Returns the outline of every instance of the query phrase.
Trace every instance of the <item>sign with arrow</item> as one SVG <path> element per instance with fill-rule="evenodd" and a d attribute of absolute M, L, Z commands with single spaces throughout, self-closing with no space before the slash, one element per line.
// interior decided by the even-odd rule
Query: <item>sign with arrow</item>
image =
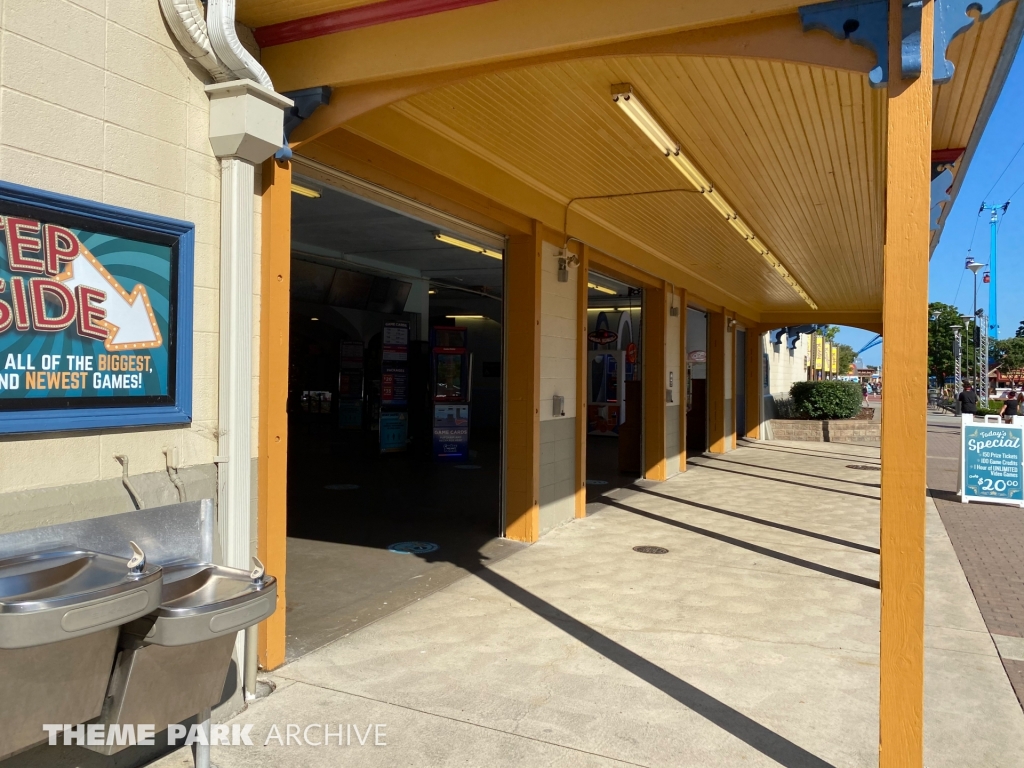
<path fill-rule="evenodd" d="M 183 422 L 190 420 L 191 386 L 181 375 L 191 376 L 192 224 L 0 183 L 0 433 L 73 429 Z"/>

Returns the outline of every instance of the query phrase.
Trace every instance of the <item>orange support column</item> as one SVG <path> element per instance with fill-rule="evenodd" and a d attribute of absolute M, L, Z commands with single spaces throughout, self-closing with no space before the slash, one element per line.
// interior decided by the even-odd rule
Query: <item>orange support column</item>
<path fill-rule="evenodd" d="M 575 518 L 582 518 L 586 517 L 587 428 L 587 410 L 588 390 L 587 386 L 588 328 L 588 298 L 589 246 L 580 246 L 577 282 L 577 321 L 576 398 L 576 465 Z"/>
<path fill-rule="evenodd" d="M 543 244 L 536 224 L 534 234 L 510 238 L 505 260 L 506 280 L 505 310 L 506 346 L 506 387 L 505 506 L 506 538 L 533 543 L 539 536 L 540 448 L 540 422 L 539 418 L 540 382 L 541 257 Z"/>
<path fill-rule="evenodd" d="M 885 337 L 885 382 L 882 413 L 881 528 L 880 739 L 879 768 L 921 768 L 923 759 L 924 608 L 925 564 L 927 345 L 929 252 L 930 163 L 932 131 L 932 52 L 934 3 L 924 3 L 921 22 L 920 76 L 912 80 L 901 80 L 901 0 L 889 0 L 889 64 L 883 314 Z"/>
<path fill-rule="evenodd" d="M 762 374 L 761 366 L 763 361 L 762 338 L 757 328 L 748 328 L 746 334 L 745 380 L 742 384 L 745 388 L 745 401 L 746 423 L 738 426 L 738 431 L 751 439 L 760 439 L 761 414 L 763 405 Z"/>
<path fill-rule="evenodd" d="M 707 312 L 708 339 L 707 360 L 708 441 L 709 453 L 726 453 L 726 360 L 726 315 L 720 312 Z"/>
<path fill-rule="evenodd" d="M 288 391 L 291 229 L 291 162 L 278 162 L 271 158 L 262 166 L 262 235 L 259 382 L 258 499 L 258 553 L 268 572 L 278 578 L 278 600 L 276 612 L 258 627 L 258 654 L 260 665 L 265 669 L 274 669 L 285 662 L 286 605 L 287 465 L 288 428 L 286 407 Z"/>
<path fill-rule="evenodd" d="M 679 472 L 686 472 L 687 450 L 687 377 L 688 356 L 687 333 L 688 312 L 687 301 L 688 295 L 686 289 L 681 289 L 679 294 L 680 320 L 680 343 L 680 368 L 679 375 L 680 379 L 678 389 L 680 402 L 679 425 Z"/>
<path fill-rule="evenodd" d="M 656 288 L 647 288 L 644 293 L 643 344 L 643 414 L 644 478 L 651 480 L 662 481 L 666 479 L 666 400 L 667 378 L 666 353 L 667 310 L 666 289 L 664 284 Z"/>

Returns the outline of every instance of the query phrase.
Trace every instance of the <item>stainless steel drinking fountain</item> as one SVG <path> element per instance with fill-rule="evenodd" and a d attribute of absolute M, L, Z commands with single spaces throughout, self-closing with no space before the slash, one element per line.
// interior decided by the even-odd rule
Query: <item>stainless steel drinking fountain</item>
<path fill-rule="evenodd" d="M 102 714 L 95 722 L 106 725 L 155 724 L 157 732 L 219 703 L 230 662 L 236 633 L 269 617 L 276 609 L 277 585 L 275 577 L 265 575 L 262 564 L 253 557 L 255 568 L 251 573 L 208 563 L 191 563 L 165 566 L 162 602 L 156 611 L 123 627 L 117 656 Z M 125 747 L 115 745 L 89 747 L 104 754 L 113 754 Z"/>
<path fill-rule="evenodd" d="M 225 686 L 237 632 L 267 618 L 276 609 L 277 583 L 258 562 L 252 572 L 215 565 L 215 514 L 212 500 L 206 499 L 0 535 L 0 760 L 45 740 L 43 724 L 126 723 L 154 725 L 157 732 L 217 705 Z M 109 754 L 123 747 L 89 747 Z"/>
<path fill-rule="evenodd" d="M 121 625 L 152 612 L 161 603 L 161 567 L 147 563 L 144 552 L 132 542 L 130 556 L 117 556 L 75 547 L 52 547 L 56 540 L 14 534 L 11 538 L 0 536 L 0 553 L 22 550 L 20 554 L 0 555 L 0 679 L 3 689 L 0 701 L 0 760 L 33 745 L 43 739 L 42 723 L 81 723 L 100 714 Z"/>

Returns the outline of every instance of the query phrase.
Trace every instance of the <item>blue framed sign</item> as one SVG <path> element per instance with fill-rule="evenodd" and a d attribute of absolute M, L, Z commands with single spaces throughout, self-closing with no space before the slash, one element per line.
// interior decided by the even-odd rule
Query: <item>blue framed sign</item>
<path fill-rule="evenodd" d="M 960 488 L 961 502 L 977 501 L 987 503 L 1016 505 L 1024 507 L 1024 419 L 1016 417 L 1013 424 L 1002 424 L 997 416 L 984 417 L 984 422 L 975 423 L 972 415 L 966 414 L 962 417 L 961 438 L 961 457 Z"/>
<path fill-rule="evenodd" d="M 43 432 L 179 424 L 191 422 L 192 370 L 193 224 L 11 184 L 0 182 L 0 434 Z"/>

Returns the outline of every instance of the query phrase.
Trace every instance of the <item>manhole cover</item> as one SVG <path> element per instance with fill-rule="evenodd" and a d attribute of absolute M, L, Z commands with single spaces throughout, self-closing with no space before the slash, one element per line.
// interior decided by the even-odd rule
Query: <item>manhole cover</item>
<path fill-rule="evenodd" d="M 633 547 L 633 551 L 646 554 L 665 554 L 669 552 L 669 550 L 663 547 L 647 545 L 642 545 L 640 546 Z"/>
<path fill-rule="evenodd" d="M 408 542 L 402 542 L 390 545 L 388 550 L 394 553 L 403 554 L 424 554 L 439 550 L 439 545 L 434 543 L 418 541 L 410 541 Z"/>
<path fill-rule="evenodd" d="M 360 486 L 356 484 L 330 484 L 323 487 L 328 490 L 339 491 L 357 490 Z"/>
<path fill-rule="evenodd" d="M 845 467 L 856 470 L 871 471 L 880 471 L 880 467 L 875 465 L 860 465 L 852 464 Z"/>
<path fill-rule="evenodd" d="M 608 481 L 602 480 L 590 479 L 586 479 L 586 485 L 592 485 L 599 486 L 608 484 Z"/>
<path fill-rule="evenodd" d="M 462 470 L 476 470 L 481 468 L 481 465 L 469 464 L 464 464 L 460 465 L 456 465 L 455 468 Z"/>

